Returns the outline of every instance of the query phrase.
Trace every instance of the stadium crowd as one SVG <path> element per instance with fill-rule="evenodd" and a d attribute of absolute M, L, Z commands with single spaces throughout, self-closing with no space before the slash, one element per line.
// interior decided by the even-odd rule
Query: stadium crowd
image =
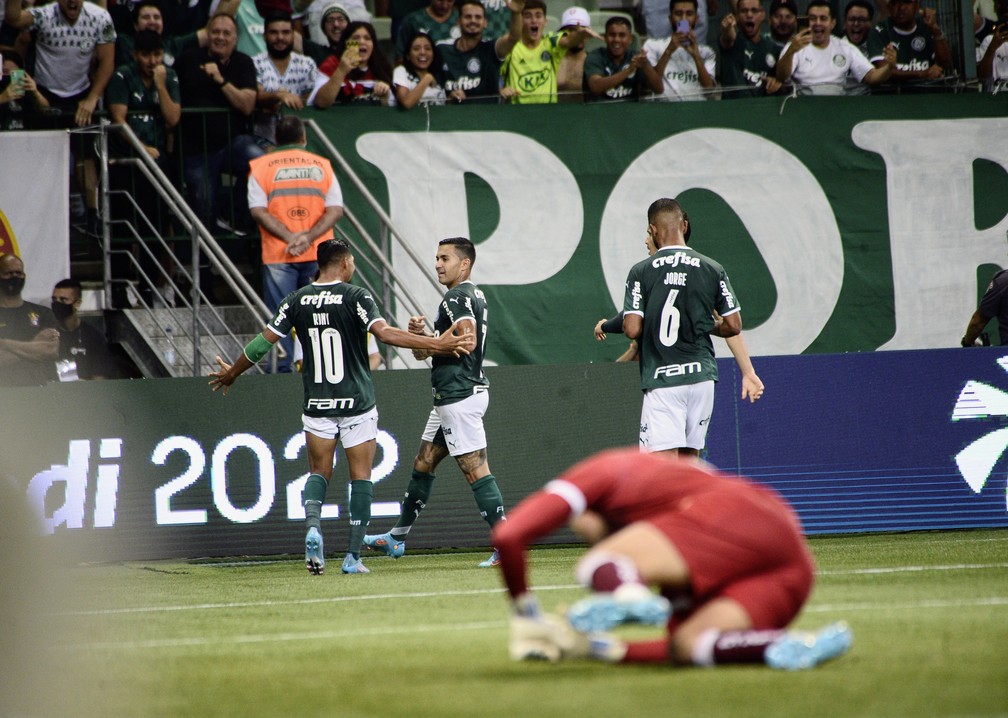
<path fill-rule="evenodd" d="M 468 101 L 526 103 L 731 99 L 791 91 L 860 94 L 871 69 L 890 69 L 870 75 L 875 92 L 892 92 L 961 76 L 935 9 L 915 0 L 735 0 L 726 7 L 704 0 L 644 0 L 637 15 L 564 4 L 554 16 L 547 0 L 469 1 L 436 0 L 405 13 L 409 1 L 371 3 L 375 16 L 360 1 L 292 0 L 204 0 L 186 5 L 168 0 L 60 0 L 36 5 L 30 0 L 5 0 L 0 45 L 5 67 L 0 92 L 0 120 L 4 129 L 47 126 L 59 121 L 84 127 L 98 108 L 119 104 L 121 83 L 141 82 L 146 88 L 166 86 L 167 96 L 184 107 L 231 109 L 232 135 L 250 134 L 260 147 L 270 147 L 277 114 L 311 105 L 369 104 L 410 109 L 420 104 L 464 103 Z M 1008 79 L 1008 4 L 999 0 L 990 8 L 978 8 L 974 16 L 976 62 L 980 79 Z M 138 106 L 127 96 L 130 114 L 151 108 Z M 150 78 L 142 68 L 145 64 L 161 68 Z M 163 122 L 169 131 L 179 120 L 165 115 Z M 892 42 L 896 54 L 888 59 L 884 50 Z"/>
<path fill-rule="evenodd" d="M 961 74 L 936 11 L 917 0 L 640 0 L 631 14 L 566 4 L 569 0 L 367 0 L 201 0 L 185 3 L 174 0 L 0 0 L 0 130 L 88 127 L 104 112 L 115 124 L 128 124 L 149 156 L 184 193 L 205 226 L 223 235 L 240 237 L 258 232 L 247 203 L 245 183 L 254 160 L 276 149 L 278 119 L 309 106 L 336 112 L 344 105 L 375 106 L 407 111 L 423 105 L 580 103 L 641 101 L 678 102 L 808 94 L 918 93 L 961 86 Z M 1008 0 L 977 2 L 974 17 L 976 67 L 981 80 L 1008 81 Z M 72 136 L 72 209 L 87 235 L 100 237 L 97 150 L 81 134 Z M 175 262 L 167 253 L 155 260 L 134 250 L 141 268 L 152 276 L 169 275 Z M 154 197 L 135 192 L 141 210 L 163 228 L 164 209 Z M 136 170 L 112 164 L 108 178 L 111 189 L 130 188 Z M 129 156 L 133 149 L 113 132 L 108 148 L 111 158 Z M 115 261 L 114 278 L 138 272 Z M 112 303 L 121 307 L 132 301 L 117 290 Z M 212 295 L 208 266 L 200 283 Z M 159 286 L 165 303 L 172 304 L 171 291 Z M 146 271 L 151 263 L 163 265 L 163 271 Z M 149 305 L 154 290 L 143 288 Z"/>

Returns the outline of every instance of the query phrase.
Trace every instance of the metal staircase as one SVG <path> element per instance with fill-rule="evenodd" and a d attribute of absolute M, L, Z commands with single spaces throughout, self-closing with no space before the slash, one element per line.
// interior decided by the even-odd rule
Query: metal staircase
<path fill-rule="evenodd" d="M 132 307 L 106 313 L 110 339 L 121 346 L 145 377 L 205 376 L 216 367 L 216 355 L 230 362 L 270 319 L 272 313 L 218 240 L 201 222 L 180 193 L 149 155 L 128 125 L 113 125 L 105 121 L 86 131 L 96 132 L 101 176 L 100 186 L 105 306 L 113 307 L 112 295 L 129 296 Z M 346 228 L 336 225 L 336 234 L 353 245 L 359 265 L 367 267 L 375 282 L 359 271 L 354 281 L 367 287 L 391 317 L 394 303 L 416 315 L 424 313 L 419 302 L 400 281 L 389 259 L 389 242 L 397 242 L 417 267 L 427 267 L 402 239 L 382 207 L 313 121 L 306 121 L 306 127 L 327 151 L 342 181 L 352 182 L 364 197 L 378 223 L 379 236 L 376 241 L 349 207 L 344 207 Z M 177 235 L 165 237 L 145 213 L 134 195 L 148 191 L 157 192 L 171 216 Z M 144 184 L 130 192 L 109 189 L 109 164 L 133 167 Z M 191 258 L 168 271 L 156 257 L 171 254 L 173 240 L 191 243 Z M 116 131 L 134 148 L 134 158 L 109 159 L 108 134 Z M 406 351 L 382 345 L 386 367 L 394 368 L 420 365 Z M 136 277 L 133 281 L 112 277 L 111 266 L 114 257 L 120 257 Z M 113 201 L 130 207 L 138 221 L 112 220 L 110 210 Z M 254 368 L 262 374 L 271 370 L 282 349 L 278 346 Z M 201 286 L 201 277 L 213 276 L 220 289 L 212 292 Z M 226 296 L 225 303 L 210 301 L 216 293 Z M 442 291 L 435 279 L 425 272 L 432 285 Z M 167 290 L 173 302 L 162 299 Z"/>

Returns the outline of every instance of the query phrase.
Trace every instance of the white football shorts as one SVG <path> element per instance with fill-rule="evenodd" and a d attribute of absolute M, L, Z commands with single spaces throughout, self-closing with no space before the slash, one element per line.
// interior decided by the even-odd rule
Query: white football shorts
<path fill-rule="evenodd" d="M 440 406 L 434 406 L 429 416 L 421 439 L 432 443 L 439 428 L 443 429 L 445 441 L 450 455 L 455 456 L 486 448 L 487 444 L 483 421 L 483 417 L 488 407 L 489 391 L 477 388 L 476 393 L 458 402 Z"/>
<path fill-rule="evenodd" d="M 715 381 L 709 380 L 700 383 L 671 387 L 652 389 L 645 392 L 642 406 L 639 442 L 642 451 L 653 452 L 679 448 L 703 449 L 710 420 L 713 410 Z"/>
<path fill-rule="evenodd" d="M 369 411 L 358 415 L 339 417 L 316 417 L 302 416 L 304 431 L 311 433 L 321 438 L 330 439 L 339 438 L 344 450 L 377 438 L 378 409 L 374 407 Z"/>

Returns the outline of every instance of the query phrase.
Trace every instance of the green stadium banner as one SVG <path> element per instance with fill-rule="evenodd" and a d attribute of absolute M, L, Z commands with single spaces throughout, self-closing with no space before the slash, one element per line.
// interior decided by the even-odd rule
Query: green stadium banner
<path fill-rule="evenodd" d="M 995 266 L 1005 266 L 1008 210 L 1008 96 L 965 95 L 766 99 L 715 102 L 528 107 L 438 107 L 408 111 L 343 107 L 303 113 L 318 124 L 385 209 L 415 252 L 432 263 L 438 238 L 469 235 L 479 246 L 474 277 L 489 297 L 491 333 L 488 356 L 496 364 L 558 363 L 611 360 L 624 350 L 625 342 L 588 343 L 594 323 L 620 309 L 626 270 L 645 255 L 646 207 L 659 196 L 677 196 L 687 209 L 694 228 L 691 244 L 725 265 L 740 298 L 747 341 L 754 356 L 955 347 Z M 393 264 L 432 316 L 440 294 L 398 248 L 392 250 Z M 340 177 L 347 204 L 373 232 L 378 226 L 348 178 Z M 405 324 L 406 309 L 388 313 Z"/>

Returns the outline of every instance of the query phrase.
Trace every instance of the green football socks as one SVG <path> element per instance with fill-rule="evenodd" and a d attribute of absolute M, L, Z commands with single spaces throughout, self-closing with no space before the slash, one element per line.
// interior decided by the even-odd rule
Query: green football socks
<path fill-rule="evenodd" d="M 311 474 L 308 478 L 303 493 L 303 499 L 306 518 L 306 525 L 309 529 L 313 527 L 320 530 L 321 508 L 325 498 L 327 489 L 327 482 L 320 474 Z"/>
<path fill-rule="evenodd" d="M 357 560 L 360 556 L 360 551 L 363 539 L 370 521 L 373 490 L 373 483 L 369 480 L 352 480 L 351 484 L 350 505 L 350 532 L 348 546 L 348 552 Z"/>
<path fill-rule="evenodd" d="M 481 515 L 491 527 L 504 518 L 504 508 L 503 499 L 495 478 L 491 473 L 475 481 L 471 486 L 475 499 Z"/>
<path fill-rule="evenodd" d="M 430 496 L 435 475 L 414 469 L 403 500 L 401 514 L 396 524 L 390 531 L 391 535 L 398 538 L 407 535 L 412 525 L 417 519 L 424 508 Z"/>

